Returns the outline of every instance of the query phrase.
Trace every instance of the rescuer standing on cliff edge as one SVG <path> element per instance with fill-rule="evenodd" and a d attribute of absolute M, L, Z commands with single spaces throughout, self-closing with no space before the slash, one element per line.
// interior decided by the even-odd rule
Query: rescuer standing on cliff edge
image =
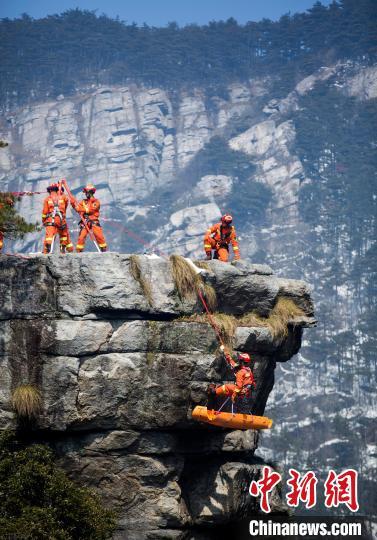
<path fill-rule="evenodd" d="M 212 259 L 212 250 L 214 250 L 214 259 L 219 259 L 220 261 L 227 262 L 229 257 L 229 244 L 232 244 L 235 259 L 239 260 L 240 256 L 238 243 L 235 228 L 232 224 L 233 218 L 229 213 L 222 216 L 221 221 L 210 228 L 207 231 L 204 238 L 204 249 L 208 260 Z"/>
<path fill-rule="evenodd" d="M 84 250 L 86 238 L 90 230 L 93 234 L 100 250 L 103 252 L 107 251 L 107 244 L 99 221 L 100 209 L 100 201 L 93 196 L 96 191 L 95 186 L 89 182 L 83 189 L 86 198 L 79 202 L 78 203 L 72 195 L 70 200 L 73 207 L 82 217 L 80 224 L 80 232 L 76 246 L 76 251 L 81 252 Z"/>
<path fill-rule="evenodd" d="M 55 235 L 59 233 L 60 241 L 60 248 L 63 253 L 66 251 L 71 252 L 73 251 L 73 246 L 71 242 L 66 217 L 66 212 L 69 202 L 67 195 L 63 193 L 63 189 L 60 183 L 53 183 L 47 187 L 48 196 L 44 199 L 42 214 L 42 222 L 45 228 L 45 235 L 43 251 L 45 254 L 50 253 Z"/>

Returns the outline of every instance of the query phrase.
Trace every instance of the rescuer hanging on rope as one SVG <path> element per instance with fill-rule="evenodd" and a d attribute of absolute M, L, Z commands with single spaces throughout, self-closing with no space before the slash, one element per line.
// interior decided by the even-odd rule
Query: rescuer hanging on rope
<path fill-rule="evenodd" d="M 91 183 L 82 189 L 87 198 L 78 203 L 75 198 L 71 195 L 71 203 L 75 210 L 80 214 L 82 218 L 79 224 L 80 226 L 80 231 L 76 246 L 77 252 L 81 252 L 84 250 L 86 238 L 89 233 L 92 233 L 99 248 L 103 252 L 107 251 L 107 244 L 99 221 L 100 209 L 100 201 L 93 196 L 97 188 Z"/>
<path fill-rule="evenodd" d="M 210 384 L 208 388 L 208 409 L 213 409 L 215 404 L 216 398 L 218 396 L 230 397 L 233 403 L 239 398 L 250 397 L 252 388 L 256 386 L 254 377 L 249 365 L 251 361 L 250 355 L 246 353 L 238 353 L 235 360 L 230 354 L 226 352 L 222 344 L 220 347 L 226 361 L 233 371 L 236 381 L 235 383 L 230 383 L 219 385 Z"/>
<path fill-rule="evenodd" d="M 51 252 L 54 239 L 56 234 L 59 234 L 60 240 L 60 249 L 62 253 L 73 251 L 73 245 L 71 242 L 66 217 L 66 213 L 69 202 L 67 195 L 63 193 L 63 189 L 61 184 L 53 183 L 46 188 L 49 194 L 45 199 L 43 205 L 42 218 L 42 222 L 45 228 L 45 235 L 43 251 L 46 254 Z"/>
<path fill-rule="evenodd" d="M 212 250 L 214 250 L 214 254 L 213 258 L 225 262 L 227 262 L 229 258 L 229 244 L 232 244 L 235 260 L 241 259 L 240 258 L 239 248 L 235 228 L 232 224 L 232 215 L 226 214 L 222 216 L 221 221 L 210 228 L 207 231 L 204 238 L 204 249 L 208 260 L 212 258 Z"/>

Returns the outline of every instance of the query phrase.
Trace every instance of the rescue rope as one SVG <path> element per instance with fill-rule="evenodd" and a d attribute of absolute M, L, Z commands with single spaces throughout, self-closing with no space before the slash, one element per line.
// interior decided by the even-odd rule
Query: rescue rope
<path fill-rule="evenodd" d="M 120 220 L 113 219 L 107 218 L 102 218 L 103 221 L 108 222 L 112 222 L 117 224 L 116 226 L 123 230 L 132 238 L 141 244 L 150 249 L 166 257 L 168 256 L 164 252 L 152 245 L 148 242 L 135 233 L 126 228 L 124 225 L 120 225 Z M 220 330 L 215 321 L 209 309 L 201 291 L 198 288 L 197 292 L 200 299 L 202 303 L 210 323 L 215 332 L 218 339 L 221 345 L 225 348 L 224 342 L 222 338 Z"/>
<path fill-rule="evenodd" d="M 3 252 L 0 251 L 0 255 L 4 255 L 10 257 L 15 257 L 28 260 L 29 259 L 31 259 L 31 257 L 25 256 L 18 254 L 9 253 Z"/>
<path fill-rule="evenodd" d="M 113 227 L 117 227 L 119 229 L 123 231 L 129 236 L 152 251 L 153 251 L 164 257 L 168 257 L 168 255 L 161 250 L 145 240 L 135 233 L 127 228 L 123 224 L 121 226 L 122 220 L 115 219 L 103 217 L 102 216 L 101 221 L 114 223 Z"/>
<path fill-rule="evenodd" d="M 221 333 L 206 303 L 201 291 L 198 288 L 198 295 L 202 303 L 207 315 L 211 325 L 213 328 L 219 340 L 221 345 L 225 348 L 225 345 L 221 336 Z"/>
<path fill-rule="evenodd" d="M 25 196 L 25 195 L 30 196 L 37 194 L 43 194 L 47 193 L 44 191 L 40 192 L 26 191 L 19 191 L 21 192 L 13 191 L 1 192 L 4 193 L 5 193 L 13 195 L 16 197 Z"/>

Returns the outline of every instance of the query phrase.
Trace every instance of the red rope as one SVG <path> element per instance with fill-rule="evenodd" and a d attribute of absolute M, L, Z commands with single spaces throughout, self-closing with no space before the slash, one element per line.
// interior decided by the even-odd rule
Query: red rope
<path fill-rule="evenodd" d="M 129 236 L 152 251 L 154 251 L 162 256 L 169 256 L 161 250 L 145 240 L 141 237 L 121 224 L 120 220 L 117 220 L 109 218 L 102 217 L 101 220 L 108 223 L 110 222 L 114 224 L 110 227 L 116 227 L 125 232 Z"/>
<path fill-rule="evenodd" d="M 211 325 L 213 328 L 221 344 L 225 347 L 220 331 L 208 307 L 202 294 L 200 290 L 198 290 L 198 295 L 204 307 Z"/>
<path fill-rule="evenodd" d="M 18 254 L 8 253 L 4 253 L 0 251 L 0 255 L 4 255 L 10 257 L 15 257 L 27 260 L 31 258 L 32 257 L 25 256 Z"/>
<path fill-rule="evenodd" d="M 35 194 L 45 194 L 46 192 L 47 191 L 40 192 L 24 191 L 16 192 L 10 191 L 12 192 L 2 192 L 4 193 L 8 193 L 17 197 L 26 195 L 31 196 Z"/>

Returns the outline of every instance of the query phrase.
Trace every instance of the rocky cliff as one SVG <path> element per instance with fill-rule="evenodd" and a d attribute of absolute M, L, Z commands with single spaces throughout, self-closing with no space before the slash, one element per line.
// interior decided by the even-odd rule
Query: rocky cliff
<path fill-rule="evenodd" d="M 63 466 L 74 479 L 98 490 L 106 504 L 117 510 L 119 517 L 118 538 L 207 538 L 220 525 L 258 513 L 256 501 L 247 493 L 250 480 L 258 476 L 264 461 L 253 456 L 258 443 L 258 433 L 224 430 L 194 423 L 191 419 L 192 406 L 205 402 L 207 383 L 228 380 L 231 376 L 221 361 L 215 332 L 201 315 L 203 308 L 195 295 L 180 297 L 172 272 L 172 260 L 154 256 L 136 257 L 138 272 L 134 272 L 135 256 L 108 253 L 65 256 L 32 256 L 26 259 L 1 256 L 0 360 L 1 364 L 0 429 L 16 425 L 9 399 L 12 392 L 21 383 L 35 383 L 43 394 L 43 410 L 36 422 L 34 435 L 54 446 Z M 274 383 L 274 374 L 277 363 L 286 361 L 300 349 L 303 328 L 315 324 L 309 288 L 304 282 L 276 277 L 268 266 L 239 262 L 230 266 L 213 260 L 203 272 L 202 278 L 216 293 L 218 311 L 236 320 L 231 337 L 234 350 L 252 352 L 257 387 L 246 407 L 259 415 L 269 411 L 267 400 Z M 271 322 L 281 301 L 292 302 L 296 307 L 295 315 L 285 319 L 284 328 L 277 331 Z M 285 511 L 276 491 L 273 495 L 273 511 Z M 277 426 L 281 420 L 278 410 L 274 419 Z M 251 312 L 254 318 L 247 321 L 244 317 Z"/>
<path fill-rule="evenodd" d="M 363 507 L 366 513 L 375 513 L 376 443 L 375 348 L 375 262 L 375 219 L 365 220 L 365 204 L 355 213 L 355 199 L 366 187 L 366 181 L 350 195 L 342 193 L 341 182 L 349 183 L 363 173 L 373 182 L 375 167 L 370 156 L 377 143 L 372 123 L 377 94 L 377 68 L 371 62 L 360 60 L 325 65 L 291 87 L 282 95 L 279 79 L 273 75 L 228 85 L 227 92 L 217 95 L 202 87 L 187 91 L 171 91 L 133 84 L 125 86 L 97 86 L 77 92 L 74 97 L 62 95 L 57 99 L 5 111 L 0 133 L 11 145 L 0 154 L 0 189 L 43 190 L 51 177 L 66 176 L 76 193 L 87 180 L 95 181 L 102 204 L 102 219 L 111 248 L 120 251 L 144 251 L 144 245 L 134 240 L 133 231 L 163 252 L 201 257 L 202 231 L 225 211 L 234 213 L 243 259 L 272 265 L 277 274 L 301 278 L 305 269 L 305 279 L 312 282 L 320 325 L 305 340 L 294 364 L 284 365 L 270 399 L 278 407 L 287 407 L 287 420 L 263 437 L 262 455 L 276 458 L 289 467 L 327 472 L 330 466 L 353 467 L 361 472 Z M 324 100 L 319 98 L 327 92 L 333 105 L 325 119 L 328 138 L 323 145 L 314 145 L 312 125 L 306 135 L 312 156 L 303 156 L 299 116 L 307 112 L 319 117 Z M 221 152 L 211 156 L 204 165 L 201 156 L 215 137 L 222 137 L 226 147 L 244 160 L 241 167 L 223 166 Z M 35 222 L 40 213 L 41 196 L 23 197 L 20 208 L 24 216 Z M 7 250 L 41 250 L 42 240 L 39 235 L 28 235 L 23 242 L 5 244 Z M 337 110 L 344 118 L 345 143 L 337 148 L 333 120 Z M 353 145 L 361 138 L 360 129 L 350 130 L 362 113 L 360 125 L 371 131 L 355 149 Z M 263 198 L 249 187 L 264 186 L 271 196 Z M 344 158 L 362 157 L 354 171 Z M 346 115 L 355 102 L 362 112 Z M 301 437 L 302 426 L 306 426 L 305 446 Z M 372 193 L 369 199 L 375 206 L 377 195 Z M 310 377 L 300 377 L 308 369 L 312 370 Z M 78 226 L 70 217 L 71 230 Z M 321 197 L 330 203 L 321 207 Z"/>

